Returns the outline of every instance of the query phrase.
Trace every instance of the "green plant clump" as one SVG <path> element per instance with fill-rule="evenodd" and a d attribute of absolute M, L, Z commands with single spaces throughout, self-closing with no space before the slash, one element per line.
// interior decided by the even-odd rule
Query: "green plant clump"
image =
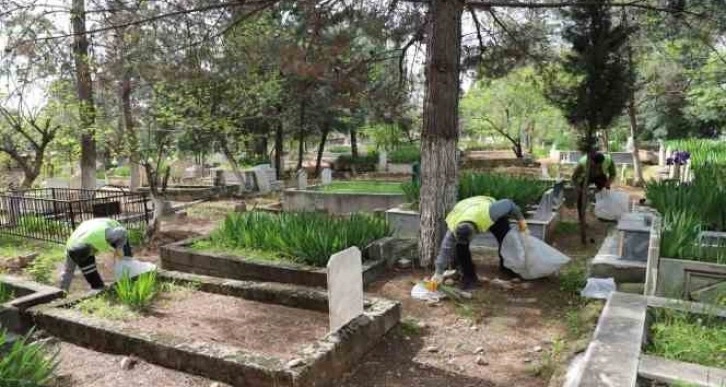
<path fill-rule="evenodd" d="M 458 200 L 462 200 L 474 196 L 488 196 L 498 199 L 510 199 L 523 209 L 529 205 L 533 205 L 538 203 L 543 193 L 550 187 L 551 183 L 530 177 L 512 176 L 502 174 L 480 173 L 465 173 L 459 178 L 458 195 Z M 405 183 L 402 187 L 406 201 L 410 203 L 418 203 L 420 195 L 420 187 L 418 183 L 411 182 Z"/>
<path fill-rule="evenodd" d="M 125 272 L 116 283 L 114 288 L 115 294 L 118 301 L 134 310 L 143 310 L 149 306 L 158 292 L 157 276 L 156 271 L 152 271 L 140 275 L 133 279 Z"/>
<path fill-rule="evenodd" d="M 9 387 L 14 386 L 40 386 L 47 385 L 52 379 L 58 364 L 57 355 L 49 355 L 46 347 L 42 344 L 29 342 L 30 333 L 14 342 L 8 353 L 3 354 L 0 358 L 0 385 Z M 5 346 L 8 341 L 7 331 L 2 330 L 0 333 L 0 348 Z"/>
<path fill-rule="evenodd" d="M 335 163 L 335 169 L 341 171 L 339 170 L 347 171 L 355 168 L 357 172 L 370 172 L 374 171 L 378 162 L 378 152 L 370 152 L 365 155 L 361 155 L 354 157 L 349 154 L 345 154 L 338 157 Z"/>
<path fill-rule="evenodd" d="M 404 164 L 409 163 L 420 162 L 421 157 L 420 148 L 419 144 L 411 144 L 398 147 L 389 153 L 388 159 L 392 163 L 400 163 Z"/>
<path fill-rule="evenodd" d="M 720 317 L 708 315 L 696 315 L 674 310 L 657 309 L 653 312 L 654 321 L 650 328 L 651 334 L 651 341 L 645 350 L 648 353 L 674 360 L 721 368 L 726 368 L 726 323 Z"/>
<path fill-rule="evenodd" d="M 22 234 L 32 234 L 36 236 L 42 236 L 55 238 L 59 237 L 63 238 L 70 236 L 71 226 L 58 221 L 52 220 L 41 216 L 33 215 L 24 215 L 18 219 L 16 226 Z"/>
<path fill-rule="evenodd" d="M 0 304 L 4 303 L 14 298 L 14 293 L 11 287 L 6 284 L 2 282 L 0 282 Z"/>
<path fill-rule="evenodd" d="M 327 149 L 328 152 L 332 153 L 336 153 L 351 154 L 352 151 L 350 146 L 340 145 L 335 145 L 337 146 L 332 146 Z"/>
<path fill-rule="evenodd" d="M 339 251 L 354 246 L 364 247 L 375 240 L 391 235 L 391 228 L 383 218 L 360 214 L 356 214 L 349 217 L 333 217 L 325 214 L 308 212 L 273 214 L 258 212 L 230 213 L 220 227 L 211 234 L 209 240 L 213 246 L 234 249 L 238 248 L 259 250 L 273 253 L 293 261 L 299 260 L 306 264 L 319 267 L 325 266 L 330 256 Z"/>

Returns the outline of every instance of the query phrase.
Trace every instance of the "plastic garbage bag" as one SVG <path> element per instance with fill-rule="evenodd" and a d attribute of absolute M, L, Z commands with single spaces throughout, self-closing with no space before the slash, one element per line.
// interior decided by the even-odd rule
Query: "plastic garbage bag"
<path fill-rule="evenodd" d="M 415 299 L 423 300 L 427 301 L 431 300 L 432 301 L 438 301 L 444 298 L 446 296 L 439 291 L 432 291 L 434 292 L 428 290 L 423 283 L 418 283 L 411 289 L 411 297 Z"/>
<path fill-rule="evenodd" d="M 502 243 L 501 250 L 504 266 L 515 272 L 523 278 L 528 280 L 541 278 L 549 276 L 557 272 L 564 265 L 570 261 L 570 258 L 560 252 L 539 239 L 528 234 L 523 234 L 512 230 L 505 237 Z"/>
<path fill-rule="evenodd" d="M 133 278 L 140 275 L 144 273 L 152 271 L 157 269 L 156 265 L 152 263 L 140 261 L 129 257 L 122 257 L 116 264 L 114 269 L 114 273 L 116 280 L 120 279 L 127 270 L 129 277 Z"/>
<path fill-rule="evenodd" d="M 607 299 L 612 292 L 616 291 L 616 284 L 613 278 L 588 278 L 585 287 L 581 292 L 581 297 L 600 299 Z"/>
<path fill-rule="evenodd" d="M 596 202 L 594 211 L 597 218 L 612 221 L 618 220 L 623 214 L 628 212 L 629 202 L 629 197 L 627 193 L 619 191 L 603 190 L 595 194 Z"/>

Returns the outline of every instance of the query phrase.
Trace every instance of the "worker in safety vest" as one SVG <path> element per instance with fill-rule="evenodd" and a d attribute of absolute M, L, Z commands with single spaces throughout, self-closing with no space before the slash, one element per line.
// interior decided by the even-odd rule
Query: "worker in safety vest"
<path fill-rule="evenodd" d="M 527 232 L 527 225 L 521 210 L 512 200 L 507 199 L 497 200 L 493 198 L 484 196 L 478 196 L 465 199 L 457 203 L 446 218 L 447 232 L 444 237 L 440 250 L 435 263 L 436 271 L 431 280 L 436 283 L 441 283 L 443 279 L 443 274 L 452 263 L 460 269 L 461 277 L 461 285 L 462 289 L 468 289 L 477 285 L 478 279 L 472 258 L 469 244 L 476 233 L 492 232 L 499 243 L 500 270 L 512 276 L 518 276 L 505 266 L 501 253 L 502 242 L 510 229 L 509 217 L 517 218 L 519 232 Z"/>
<path fill-rule="evenodd" d="M 588 185 L 595 184 L 597 191 L 604 189 L 610 189 L 612 184 L 616 177 L 616 166 L 611 156 L 599 152 L 593 151 L 590 155 L 590 163 Z M 574 185 L 577 198 L 578 213 L 582 210 L 583 188 L 583 182 L 585 177 L 587 161 L 587 156 L 582 156 L 577 165 L 573 174 L 572 180 Z"/>
<path fill-rule="evenodd" d="M 99 290 L 104 288 L 104 283 L 97 269 L 96 262 L 96 254 L 112 250 L 116 259 L 120 250 L 123 250 L 124 256 L 132 257 L 131 248 L 127 241 L 127 230 L 116 220 L 105 218 L 97 218 L 83 222 L 72 234 L 66 244 L 66 260 L 60 286 L 64 290 L 68 290 L 72 281 L 75 270 L 78 266 L 92 289 Z"/>

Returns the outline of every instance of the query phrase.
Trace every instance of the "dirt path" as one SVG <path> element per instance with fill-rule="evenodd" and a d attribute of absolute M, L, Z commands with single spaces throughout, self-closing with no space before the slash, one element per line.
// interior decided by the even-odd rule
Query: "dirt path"
<path fill-rule="evenodd" d="M 348 386 L 437 386 L 546 386 L 557 365 L 555 357 L 562 357 L 568 332 L 568 318 L 579 301 L 574 296 L 560 290 L 560 281 L 556 278 L 512 284 L 512 289 L 504 289 L 487 281 L 498 277 L 498 259 L 495 253 L 474 254 L 479 275 L 485 282 L 482 288 L 474 293 L 474 299 L 462 305 L 445 302 L 433 307 L 410 298 L 410 291 L 415 281 L 425 278 L 428 273 L 419 271 L 398 271 L 374 283 L 368 291 L 376 295 L 402 301 L 404 323 L 387 335 L 385 340 L 366 356 L 341 385 Z M 594 242 L 584 246 L 580 245 L 578 229 L 572 224 L 560 227 L 555 244 L 578 263 L 593 256 L 607 232 L 608 224 L 591 219 L 589 230 Z M 566 211 L 565 220 L 571 222 L 576 217 L 572 211 Z M 593 322 L 588 320 L 588 329 L 594 329 Z"/>

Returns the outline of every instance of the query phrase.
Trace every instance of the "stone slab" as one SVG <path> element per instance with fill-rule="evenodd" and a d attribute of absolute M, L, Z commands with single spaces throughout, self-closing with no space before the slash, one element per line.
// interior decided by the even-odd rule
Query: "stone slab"
<path fill-rule="evenodd" d="M 9 287 L 13 293 L 14 298 L 0 305 L 0 323 L 4 328 L 17 333 L 25 333 L 32 327 L 32 323 L 25 314 L 26 310 L 34 306 L 50 302 L 59 298 L 63 297 L 64 293 L 61 289 L 26 280 L 15 276 L 7 275 L 0 275 L 0 282 Z"/>
<path fill-rule="evenodd" d="M 285 189 L 283 192 L 283 211 L 320 211 L 332 214 L 346 214 L 360 212 L 372 212 L 380 210 L 385 210 L 396 207 L 404 203 L 405 199 L 403 193 L 398 194 L 380 193 L 364 193 L 330 192 L 320 190 L 315 186 L 311 186 L 304 190 L 296 189 Z"/>
<path fill-rule="evenodd" d="M 602 313 L 592 340 L 586 352 L 583 372 L 577 385 L 581 387 L 630 387 L 636 385 L 642 341 L 644 335 L 647 305 L 646 297 L 636 295 L 614 292 L 610 296 Z"/>
<path fill-rule="evenodd" d="M 647 263 L 639 261 L 621 259 L 618 253 L 619 247 L 619 238 L 616 230 L 612 230 L 604 240 L 597 255 L 591 261 L 589 267 L 589 276 L 597 278 L 614 278 L 617 283 L 644 283 Z"/>
<path fill-rule="evenodd" d="M 726 265 L 704 262 L 666 258 L 660 257 L 658 260 L 658 270 L 655 296 L 664 296 L 689 300 L 691 297 L 691 293 L 722 283 L 726 282 Z"/>
<path fill-rule="evenodd" d="M 640 359 L 639 370 L 639 375 L 644 378 L 659 382 L 668 383 L 685 382 L 689 385 L 693 385 L 707 387 L 723 387 L 726 383 L 726 370 L 714 367 L 709 367 L 688 363 L 647 355 L 642 355 Z"/>
<path fill-rule="evenodd" d="M 327 273 L 329 308 L 330 331 L 335 331 L 363 313 L 363 289 L 361 255 L 361 251 L 356 247 L 352 247 L 331 256 L 327 264 Z"/>

